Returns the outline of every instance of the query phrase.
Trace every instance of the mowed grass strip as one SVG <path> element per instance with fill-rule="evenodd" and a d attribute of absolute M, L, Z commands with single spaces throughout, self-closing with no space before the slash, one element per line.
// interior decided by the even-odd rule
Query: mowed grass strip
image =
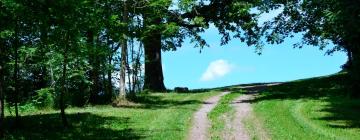
<path fill-rule="evenodd" d="M 111 106 L 98 106 L 82 108 L 69 108 L 66 110 L 68 119 L 71 125 L 71 127 L 65 129 L 62 127 L 58 112 L 54 111 L 22 112 L 23 116 L 21 117 L 22 127 L 16 130 L 11 128 L 11 124 L 14 119 L 12 116 L 7 116 L 8 127 L 7 130 L 6 139 L 78 139 L 164 139 L 181 140 L 186 138 L 190 129 L 192 116 L 195 111 L 199 108 L 203 101 L 212 96 L 219 94 L 218 92 L 208 92 L 204 93 L 188 94 L 163 93 L 147 95 L 139 102 L 140 106 L 132 107 L 125 107 L 115 108 Z"/>
<path fill-rule="evenodd" d="M 254 114 L 260 122 L 266 129 L 272 139 L 281 140 L 295 139 L 296 140 L 317 140 L 330 139 L 353 140 L 358 140 L 360 137 L 360 100 L 348 97 L 344 86 L 347 74 L 344 73 L 330 76 L 297 81 L 273 87 L 264 92 L 257 98 L 253 102 Z M 255 128 L 252 123 L 247 123 L 249 129 Z"/>
<path fill-rule="evenodd" d="M 213 110 L 208 114 L 208 118 L 210 119 L 211 123 L 211 127 L 209 131 L 210 136 L 212 140 L 220 140 L 222 139 L 222 135 L 224 132 L 225 131 L 229 131 L 225 128 L 226 122 L 227 121 L 231 121 L 233 118 L 235 111 L 235 109 L 231 106 L 231 102 L 235 100 L 237 97 L 241 96 L 242 91 L 237 91 L 239 92 L 234 92 L 224 95 L 220 100 Z"/>

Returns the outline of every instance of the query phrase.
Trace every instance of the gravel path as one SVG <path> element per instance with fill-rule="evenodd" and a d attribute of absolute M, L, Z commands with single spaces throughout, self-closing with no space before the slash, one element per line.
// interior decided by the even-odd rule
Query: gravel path
<path fill-rule="evenodd" d="M 210 111 L 214 108 L 222 96 L 223 96 L 229 93 L 230 92 L 224 92 L 219 95 L 212 97 L 205 101 L 200 109 L 194 114 L 193 121 L 193 125 L 191 129 L 189 139 L 192 140 L 208 140 L 209 138 L 209 136 L 207 132 L 211 126 L 210 121 L 209 121 L 207 116 Z"/>

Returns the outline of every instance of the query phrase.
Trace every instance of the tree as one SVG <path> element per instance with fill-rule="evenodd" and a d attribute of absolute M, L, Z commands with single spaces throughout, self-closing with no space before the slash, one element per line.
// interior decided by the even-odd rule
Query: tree
<path fill-rule="evenodd" d="M 18 87 L 19 82 L 18 77 L 19 69 L 18 60 L 19 62 L 19 57 L 18 53 L 20 45 L 19 42 L 20 42 L 19 35 L 19 27 L 18 22 L 19 21 L 15 20 L 15 38 L 13 43 L 14 59 L 15 59 L 13 76 L 14 86 L 14 101 L 15 107 L 16 121 L 16 126 L 19 125 L 19 114 L 18 110 L 19 94 L 19 85 Z"/>
<path fill-rule="evenodd" d="M 125 33 L 123 33 L 123 35 L 121 38 L 121 58 L 120 75 L 119 91 L 119 95 L 121 99 L 125 99 L 126 97 L 126 73 L 128 70 L 128 62 L 127 64 L 128 58 L 128 41 L 127 34 Z M 124 0 L 123 3 L 123 11 L 122 22 L 126 24 L 127 26 L 129 15 L 127 1 L 128 0 Z"/>
<path fill-rule="evenodd" d="M 304 35 L 302 43 L 296 45 L 301 47 L 301 44 L 305 44 L 318 46 L 322 49 L 326 47 L 329 42 L 336 44 L 334 48 L 329 49 L 328 53 L 330 54 L 336 51 L 346 51 L 349 59 L 348 64 L 351 82 L 351 90 L 354 96 L 360 96 L 357 92 L 360 85 L 360 76 L 358 72 L 360 69 L 360 44 L 358 40 L 360 39 L 360 17 L 359 19 L 360 8 L 357 0 L 348 0 L 344 1 L 332 0 L 320 0 L 290 1 L 274 1 L 269 2 L 266 9 L 278 8 L 283 7 L 283 12 L 272 21 L 267 22 L 264 27 L 265 30 L 270 29 L 267 33 L 267 38 L 280 44 L 285 38 L 293 35 L 293 33 L 303 33 Z"/>
<path fill-rule="evenodd" d="M 13 64 L 12 82 L 13 81 L 12 85 L 13 91 L 13 103 L 15 107 L 15 127 L 18 127 L 20 124 L 20 119 L 18 106 L 19 102 L 20 91 L 19 88 L 19 50 L 21 46 L 26 42 L 22 40 L 24 32 L 26 33 L 26 31 L 22 31 L 23 27 L 25 26 L 24 17 L 25 16 L 17 16 L 19 15 L 23 15 L 25 11 L 23 5 L 14 1 L 10 1 L 7 6 L 9 6 L 5 8 L 9 8 L 10 13 L 9 11 L 10 16 L 7 18 L 10 20 L 8 26 L 9 24 L 8 28 L 11 33 L 9 42 L 9 46 L 13 47 L 12 48 L 12 52 Z"/>
<path fill-rule="evenodd" d="M 143 26 L 139 37 L 144 44 L 145 56 L 145 74 L 144 89 L 148 89 L 154 91 L 166 91 L 163 80 L 164 80 L 161 61 L 161 50 L 176 50 L 176 47 L 180 47 L 185 37 L 190 37 L 196 43 L 195 47 L 201 47 L 208 46 L 205 40 L 201 38 L 199 34 L 209 27 L 211 23 L 216 27 L 223 36 L 222 39 L 222 45 L 226 44 L 231 38 L 230 33 L 235 32 L 234 38 L 238 38 L 249 45 L 259 45 L 260 34 L 260 30 L 257 26 L 256 19 L 256 14 L 250 14 L 250 8 L 259 4 L 260 1 L 255 0 L 251 1 L 231 0 L 212 0 L 208 1 L 186 0 L 180 0 L 177 4 L 178 9 L 172 10 L 171 7 L 175 5 L 172 0 L 154 0 L 152 1 L 136 1 L 132 3 L 136 10 L 135 13 L 143 18 Z"/>
<path fill-rule="evenodd" d="M 67 0 L 60 0 L 49 4 L 47 8 L 51 8 L 53 12 L 47 13 L 52 16 L 50 17 L 51 21 L 49 25 L 51 27 L 49 39 L 47 41 L 55 52 L 59 55 L 60 60 L 61 73 L 59 72 L 57 77 L 55 81 L 57 81 L 55 86 L 56 90 L 59 96 L 60 116 L 64 127 L 68 127 L 68 123 L 65 112 L 66 104 L 65 100 L 65 96 L 68 95 L 69 84 L 69 77 L 73 74 L 69 67 L 73 61 L 77 61 L 77 54 L 81 54 L 79 50 L 81 46 L 85 44 L 81 39 L 80 28 L 82 22 L 78 18 L 80 11 L 81 1 L 76 2 Z"/>

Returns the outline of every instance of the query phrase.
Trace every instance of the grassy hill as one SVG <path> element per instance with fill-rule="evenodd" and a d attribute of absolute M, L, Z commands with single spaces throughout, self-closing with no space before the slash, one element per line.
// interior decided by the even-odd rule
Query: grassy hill
<path fill-rule="evenodd" d="M 260 139 L 255 129 L 259 122 L 267 131 L 271 139 L 283 140 L 294 139 L 314 140 L 321 139 L 336 139 L 355 140 L 360 138 L 360 100 L 351 98 L 348 95 L 345 86 L 348 74 L 344 73 L 329 76 L 300 80 L 279 85 L 278 86 L 274 86 L 260 93 L 255 100 L 252 101 L 254 110 L 253 117 L 250 117 L 245 123 L 247 126 L 254 139 Z"/>

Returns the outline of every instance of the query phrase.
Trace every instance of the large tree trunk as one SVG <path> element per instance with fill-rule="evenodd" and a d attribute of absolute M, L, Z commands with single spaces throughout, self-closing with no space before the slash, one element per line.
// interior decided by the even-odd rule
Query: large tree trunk
<path fill-rule="evenodd" d="M 66 84 L 67 70 L 68 56 L 67 51 L 68 47 L 69 46 L 65 45 L 65 49 L 63 55 L 63 62 L 62 79 L 62 87 L 60 95 L 60 102 L 61 116 L 62 122 L 64 127 L 68 127 L 68 124 L 65 112 L 65 108 L 64 97 L 67 92 Z"/>
<path fill-rule="evenodd" d="M 120 72 L 119 91 L 119 95 L 120 99 L 125 99 L 126 97 L 126 81 L 127 63 L 128 50 L 127 41 L 127 35 L 125 34 L 124 33 L 121 42 L 121 65 Z M 124 2 L 124 4 L 123 19 L 122 19 L 124 23 L 127 23 L 128 21 L 128 15 L 127 4 L 126 0 Z"/>
<path fill-rule="evenodd" d="M 147 89 L 151 91 L 160 92 L 165 91 L 166 89 L 163 81 L 164 81 L 162 66 L 161 51 L 161 33 L 157 30 L 152 30 L 146 36 L 144 40 L 145 60 L 145 74 L 144 89 Z M 145 26 L 155 25 L 159 25 L 161 23 L 161 19 L 154 19 L 156 20 L 145 21 Z"/>
<path fill-rule="evenodd" d="M 125 99 L 126 95 L 126 79 L 127 63 L 127 40 L 125 39 L 123 39 L 121 49 L 121 61 L 120 76 L 119 91 L 119 95 L 121 99 Z"/>

